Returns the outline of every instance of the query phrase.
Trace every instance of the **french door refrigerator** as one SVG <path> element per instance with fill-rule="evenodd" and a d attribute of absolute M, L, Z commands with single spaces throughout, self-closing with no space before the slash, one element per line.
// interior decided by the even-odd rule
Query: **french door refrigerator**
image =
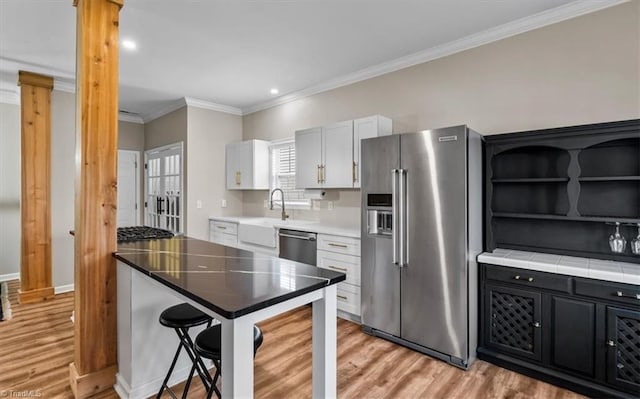
<path fill-rule="evenodd" d="M 366 139 L 362 143 L 361 305 L 363 331 L 384 338 L 438 358 L 464 369 L 468 368 L 475 357 L 477 341 L 477 270 L 476 257 L 482 249 L 482 137 L 465 125 L 446 128 Z"/>

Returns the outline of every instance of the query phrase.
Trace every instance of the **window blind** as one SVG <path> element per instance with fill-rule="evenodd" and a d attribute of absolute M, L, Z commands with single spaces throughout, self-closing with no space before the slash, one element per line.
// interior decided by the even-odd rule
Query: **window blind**
<path fill-rule="evenodd" d="M 310 206 L 310 200 L 304 198 L 303 194 L 305 190 L 296 188 L 295 175 L 295 165 L 296 161 L 295 148 L 295 143 L 293 141 L 271 146 L 271 152 L 272 165 L 271 176 L 271 189 L 279 188 L 284 192 L 285 204 L 290 205 Z M 273 196 L 274 200 L 281 201 L 280 193 L 276 192 Z"/>

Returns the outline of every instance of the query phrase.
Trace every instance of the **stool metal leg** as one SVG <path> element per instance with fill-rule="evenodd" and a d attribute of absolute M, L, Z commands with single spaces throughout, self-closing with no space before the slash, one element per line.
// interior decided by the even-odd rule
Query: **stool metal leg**
<path fill-rule="evenodd" d="M 193 349 L 194 345 L 188 333 L 188 329 L 177 329 L 177 331 L 182 343 L 185 347 L 186 352 L 195 366 L 195 370 L 198 374 L 203 383 L 205 390 L 209 388 L 211 382 L 211 378 L 201 358 Z"/>
<path fill-rule="evenodd" d="M 158 399 L 160 398 L 166 387 L 169 392 L 175 399 L 175 396 L 172 391 L 168 388 L 167 384 L 170 377 L 176 364 L 178 358 L 183 345 L 182 342 L 179 345 L 168 372 L 156 397 Z"/>

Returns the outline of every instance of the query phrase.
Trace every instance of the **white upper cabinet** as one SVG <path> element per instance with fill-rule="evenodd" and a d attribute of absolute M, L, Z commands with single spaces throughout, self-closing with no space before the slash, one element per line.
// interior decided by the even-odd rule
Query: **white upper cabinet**
<path fill-rule="evenodd" d="M 264 190 L 269 189 L 269 142 L 260 140 L 249 140 L 249 141 L 227 144 L 225 153 L 226 159 L 226 187 L 230 190 Z"/>
<path fill-rule="evenodd" d="M 350 172 L 352 165 L 353 131 L 353 121 L 352 120 L 322 127 L 323 149 L 323 160 L 321 170 L 321 177 L 322 187 L 327 188 L 337 188 L 352 187 L 353 182 Z"/>
<path fill-rule="evenodd" d="M 296 187 L 301 188 L 347 188 L 360 187 L 360 139 L 392 134 L 392 123 L 390 119 L 380 116 L 373 116 L 304 130 L 297 131 L 295 140 L 296 150 Z"/>
<path fill-rule="evenodd" d="M 353 187 L 359 188 L 361 183 L 361 140 L 374 137 L 390 135 L 392 134 L 392 119 L 377 115 L 369 117 L 357 119 L 353 121 L 353 164 L 354 168 L 353 173 Z"/>
<path fill-rule="evenodd" d="M 322 187 L 321 178 L 322 152 L 322 128 L 314 128 L 297 131 L 295 134 L 296 174 L 296 187 L 303 188 L 317 188 Z"/>

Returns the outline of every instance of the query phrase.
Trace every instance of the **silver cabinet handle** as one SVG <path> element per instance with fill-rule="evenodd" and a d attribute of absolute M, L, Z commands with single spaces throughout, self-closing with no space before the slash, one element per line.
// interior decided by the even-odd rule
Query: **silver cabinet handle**
<path fill-rule="evenodd" d="M 328 243 L 329 246 L 342 248 L 346 249 L 349 247 L 346 245 L 342 244 Z"/>
<path fill-rule="evenodd" d="M 640 300 L 640 294 L 636 294 L 626 295 L 621 291 L 618 291 L 614 294 L 618 297 L 625 298 L 629 298 L 636 299 Z"/>
<path fill-rule="evenodd" d="M 397 202 L 398 201 L 397 194 L 397 169 L 391 169 L 392 175 L 392 260 L 394 265 L 398 265 L 397 252 L 397 241 L 398 231 L 397 227 L 398 223 Z"/>
<path fill-rule="evenodd" d="M 228 227 L 219 226 L 215 226 L 219 229 L 226 230 L 227 228 Z"/>
<path fill-rule="evenodd" d="M 344 301 L 348 301 L 348 298 L 346 296 L 340 295 L 336 295 L 338 299 Z"/>
<path fill-rule="evenodd" d="M 343 272 L 345 272 L 345 274 L 348 270 L 345 268 L 343 268 L 331 265 L 326 266 L 331 269 L 336 270 Z"/>

